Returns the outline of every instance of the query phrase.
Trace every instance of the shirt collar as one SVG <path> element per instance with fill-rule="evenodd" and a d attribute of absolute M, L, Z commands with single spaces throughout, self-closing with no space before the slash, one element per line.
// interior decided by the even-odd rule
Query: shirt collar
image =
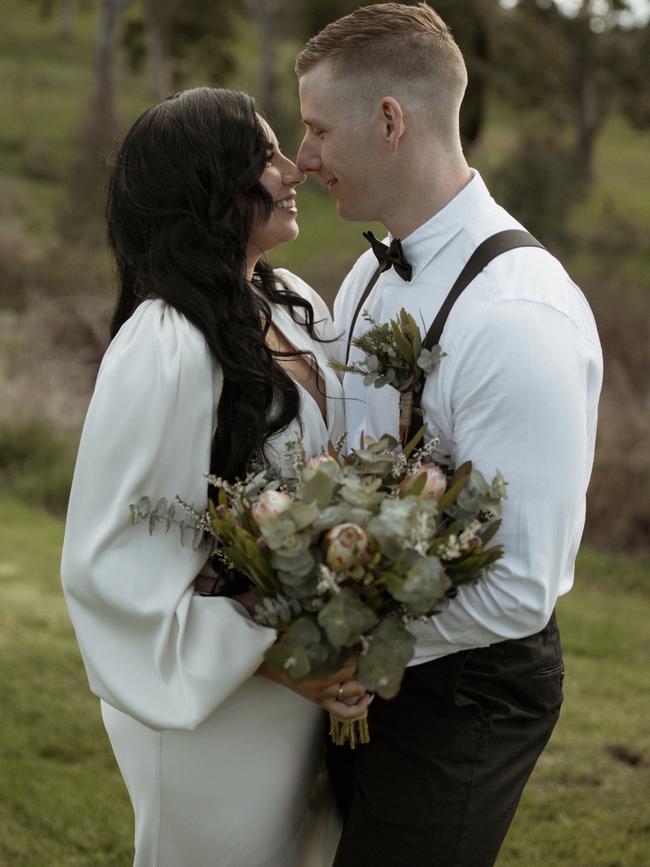
<path fill-rule="evenodd" d="M 413 269 L 412 279 L 415 279 L 422 270 L 453 237 L 467 225 L 492 199 L 488 190 L 478 171 L 472 169 L 472 180 L 441 210 L 401 241 L 405 256 Z M 389 233 L 389 240 L 394 237 Z"/>

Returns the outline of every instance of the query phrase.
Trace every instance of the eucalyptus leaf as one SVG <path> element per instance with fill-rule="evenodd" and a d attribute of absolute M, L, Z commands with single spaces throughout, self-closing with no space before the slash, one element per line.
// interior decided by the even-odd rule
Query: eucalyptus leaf
<path fill-rule="evenodd" d="M 418 368 L 422 369 L 426 375 L 432 373 L 439 363 L 440 357 L 435 355 L 430 351 L 425 348 L 421 350 L 416 363 Z"/>
<path fill-rule="evenodd" d="M 265 653 L 265 658 L 272 667 L 278 671 L 286 674 L 294 680 L 302 679 L 308 675 L 311 667 L 308 652 L 304 645 L 296 641 L 284 639 L 271 646 Z"/>
<path fill-rule="evenodd" d="M 312 525 L 313 529 L 319 532 L 330 529 L 338 524 L 348 522 L 355 522 L 350 516 L 350 507 L 346 504 L 339 504 L 330 506 L 323 510 L 319 517 L 315 519 Z"/>
<path fill-rule="evenodd" d="M 415 644 L 414 637 L 395 614 L 388 614 L 373 631 L 369 638 L 369 645 L 367 653 L 361 656 L 358 665 L 358 678 L 369 691 L 375 692 L 385 699 L 393 698 L 398 692 L 406 665 L 412 657 Z"/>
<path fill-rule="evenodd" d="M 301 606 L 306 607 L 307 603 L 317 595 L 317 584 L 314 576 L 309 576 L 301 582 L 303 583 L 291 584 L 285 583 L 283 586 L 283 592 L 290 598 L 301 601 Z M 282 581 L 283 577 L 281 573 L 279 576 Z"/>
<path fill-rule="evenodd" d="M 416 617 L 425 614 L 434 609 L 435 605 L 442 599 L 451 585 L 450 580 L 437 557 L 431 556 L 420 558 L 411 566 L 402 582 L 395 582 L 388 588 L 392 596 L 406 606 L 411 614 Z"/>
<path fill-rule="evenodd" d="M 295 525 L 297 530 L 303 530 L 315 521 L 318 517 L 320 513 L 320 509 L 317 503 L 299 503 L 292 504 L 288 511 L 289 516 Z"/>
<path fill-rule="evenodd" d="M 305 645 L 318 643 L 322 637 L 321 632 L 318 626 L 312 619 L 305 617 L 301 617 L 292 624 L 287 633 L 288 638 L 299 642 Z"/>
<path fill-rule="evenodd" d="M 366 605 L 359 598 L 353 591 L 344 588 L 333 597 L 318 614 L 318 623 L 325 631 L 329 640 L 334 647 L 350 646 L 357 642 L 363 634 L 372 628 L 378 621 L 377 615 Z"/>
<path fill-rule="evenodd" d="M 266 521 L 260 528 L 261 534 L 265 541 L 272 550 L 280 549 L 284 544 L 286 539 L 295 535 L 296 527 L 293 521 L 289 519 L 286 513 Z"/>
<path fill-rule="evenodd" d="M 291 586 L 296 586 L 303 583 L 304 579 L 313 573 L 316 563 L 313 554 L 308 550 L 295 557 L 287 557 L 283 556 L 279 553 L 273 553 L 271 560 L 271 565 L 276 569 L 284 584 Z"/>
<path fill-rule="evenodd" d="M 302 498 L 305 503 L 315 503 L 319 509 L 325 509 L 331 502 L 335 486 L 335 482 L 326 471 L 317 471 L 311 479 L 304 484 L 302 488 Z"/>

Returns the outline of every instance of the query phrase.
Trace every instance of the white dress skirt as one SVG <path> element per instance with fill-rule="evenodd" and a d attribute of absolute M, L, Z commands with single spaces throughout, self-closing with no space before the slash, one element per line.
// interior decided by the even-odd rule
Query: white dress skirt
<path fill-rule="evenodd" d="M 238 602 L 224 597 L 196 596 L 193 581 L 205 565 L 206 551 L 181 543 L 178 532 L 131 525 L 128 506 L 144 495 L 172 500 L 176 494 L 200 509 L 206 506 L 210 451 L 222 383 L 222 372 L 211 360 L 202 334 L 175 310 L 157 299 L 143 302 L 115 336 L 103 360 L 82 433 L 69 506 L 62 560 L 62 581 L 70 614 L 93 693 L 101 699 L 102 717 L 135 811 L 135 867 L 330 867 L 341 830 L 321 763 L 326 716 L 320 708 L 274 682 L 254 674 L 277 633 L 256 624 Z M 279 471 L 286 467 L 286 442 L 301 436 L 307 455 L 317 454 L 344 431 L 342 391 L 336 375 L 326 366 L 334 344 L 315 342 L 283 306 L 272 306 L 273 322 L 292 346 L 314 352 L 327 393 L 327 424 L 312 396 L 300 386 L 300 417 L 267 446 L 267 456 Z M 301 280 L 287 271 L 277 271 L 290 288 L 313 303 L 319 336 L 334 337 L 326 304 Z"/>

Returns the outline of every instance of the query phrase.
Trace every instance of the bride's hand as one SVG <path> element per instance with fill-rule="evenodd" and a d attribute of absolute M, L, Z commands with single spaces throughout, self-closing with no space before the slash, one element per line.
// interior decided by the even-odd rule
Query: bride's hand
<path fill-rule="evenodd" d="M 344 721 L 349 721 L 365 717 L 372 695 L 367 693 L 364 686 L 353 678 L 357 660 L 351 659 L 339 671 L 327 677 L 315 679 L 294 680 L 286 675 L 279 673 L 265 662 L 260 667 L 256 673 L 283 685 L 307 699 L 319 705 L 337 719 Z"/>

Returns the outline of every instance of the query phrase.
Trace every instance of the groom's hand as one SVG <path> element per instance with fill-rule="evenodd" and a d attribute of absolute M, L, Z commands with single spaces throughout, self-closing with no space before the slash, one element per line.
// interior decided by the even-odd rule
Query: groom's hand
<path fill-rule="evenodd" d="M 319 705 L 339 720 L 348 721 L 365 717 L 372 697 L 362 684 L 353 679 L 357 660 L 351 659 L 337 672 L 324 678 L 295 680 L 274 670 L 265 662 L 259 667 L 257 673 L 283 685 L 307 699 Z"/>

